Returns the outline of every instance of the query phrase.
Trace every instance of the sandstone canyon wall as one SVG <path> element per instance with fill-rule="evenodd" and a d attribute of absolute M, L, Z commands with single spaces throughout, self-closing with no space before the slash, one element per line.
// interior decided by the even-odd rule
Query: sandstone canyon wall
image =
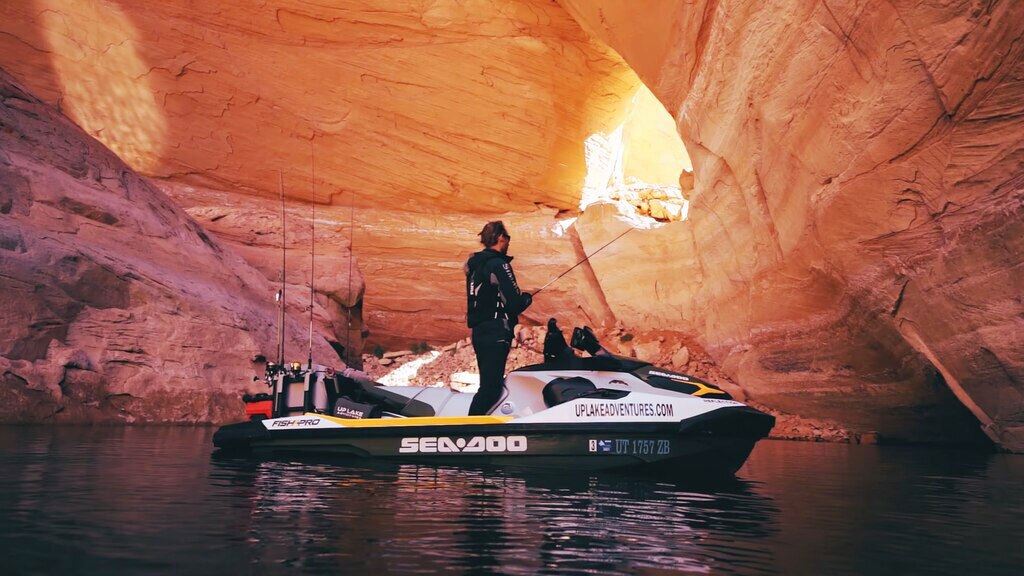
<path fill-rule="evenodd" d="M 361 306 L 371 340 L 388 345 L 406 344 L 413 338 L 438 342 L 463 333 L 460 265 L 469 252 L 479 249 L 474 236 L 486 220 L 503 216 L 522 232 L 516 242 L 525 284 L 536 287 L 579 259 L 579 246 L 558 222 L 576 211 L 589 168 L 584 154 L 587 138 L 611 133 L 621 124 L 642 84 L 614 52 L 591 40 L 558 4 L 547 0 L 403 1 L 386 0 L 335 4 L 282 0 L 255 6 L 242 0 L 207 3 L 184 1 L 32 0 L 0 3 L 0 64 L 45 100 L 60 106 L 71 118 L 189 210 L 205 227 L 227 239 L 240 238 L 273 220 L 246 222 L 244 214 L 215 220 L 216 215 L 241 211 L 274 212 L 282 172 L 295 230 L 308 229 L 309 202 L 316 202 L 327 238 L 322 253 L 335 252 L 344 267 L 350 241 L 369 281 Z M 578 288 L 558 284 L 535 313 L 539 319 L 569 307 L 572 319 L 610 320 L 598 288 L 581 276 Z M 631 156 L 625 169 L 679 175 L 661 151 Z M 275 271 L 276 254 L 248 250 L 245 257 L 264 271 Z M 265 241 L 275 237 L 259 229 Z"/>
<path fill-rule="evenodd" d="M 274 290 L 262 275 L 212 238 L 166 196 L 128 168 L 116 156 L 46 104 L 28 94 L 0 70 L 0 277 L 3 289 L 0 312 L 0 383 L 3 387 L 0 422 L 224 422 L 242 417 L 241 392 L 266 390 L 251 379 L 263 369 L 253 358 L 276 349 L 276 310 L 268 297 Z M 287 343 L 293 348 L 307 348 L 301 323 L 289 322 Z M 317 354 L 332 354 L 322 337 L 314 343 Z"/>
<path fill-rule="evenodd" d="M 665 313 L 651 321 L 679 320 L 690 326 L 751 396 L 783 410 L 818 414 L 860 429 L 875 428 L 906 438 L 957 420 L 937 409 L 945 386 L 978 419 L 988 436 L 1003 446 L 1024 450 L 1024 271 L 1024 5 L 1019 3 L 819 2 L 653 2 L 642 18 L 625 3 L 564 0 L 563 4 L 590 32 L 618 50 L 674 116 L 694 164 L 696 180 L 689 221 L 674 238 L 695 256 L 678 271 L 680 295 L 663 299 Z M 629 307 L 624 291 L 602 284 L 619 318 L 649 317 L 649 311 Z"/>
<path fill-rule="evenodd" d="M 644 223 L 545 292 L 527 318 L 535 323 L 557 313 L 569 324 L 621 321 L 644 330 L 669 326 L 695 335 L 753 399 L 775 408 L 905 440 L 958 440 L 981 423 L 989 437 L 1008 448 L 1023 449 L 1021 258 L 1022 73 L 1021 10 L 1016 3 L 964 4 L 690 1 L 581 1 L 370 2 L 330 6 L 283 0 L 255 7 L 239 0 L 199 5 L 188 1 L 35 0 L 0 4 L 0 64 L 46 101 L 54 103 L 272 280 L 277 277 L 277 179 L 284 174 L 293 252 L 303 251 L 315 202 L 319 253 L 327 259 L 317 279 L 319 322 L 348 339 L 353 331 L 381 342 L 412 336 L 435 342 L 464 336 L 460 266 L 484 220 L 500 217 L 512 226 L 521 284 L 535 288 L 640 222 Z M 602 202 L 579 211 L 580 202 L 611 173 L 591 151 L 597 143 L 617 142 L 642 80 L 673 116 L 694 164 L 689 220 L 658 226 Z M 659 156 L 633 176 L 665 179 L 678 155 Z M 302 311 L 301 290 L 289 288 L 291 310 Z M 296 256 L 289 279 L 309 273 Z"/>

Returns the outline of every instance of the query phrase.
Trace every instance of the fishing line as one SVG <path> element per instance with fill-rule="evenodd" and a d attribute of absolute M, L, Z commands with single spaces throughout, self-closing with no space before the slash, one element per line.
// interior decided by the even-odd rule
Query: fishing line
<path fill-rule="evenodd" d="M 615 242 L 633 229 L 632 227 L 628 227 L 625 231 L 575 264 L 551 280 L 539 289 L 532 293 L 534 297 L 556 281 L 570 272 L 577 267 L 585 262 L 608 246 Z"/>

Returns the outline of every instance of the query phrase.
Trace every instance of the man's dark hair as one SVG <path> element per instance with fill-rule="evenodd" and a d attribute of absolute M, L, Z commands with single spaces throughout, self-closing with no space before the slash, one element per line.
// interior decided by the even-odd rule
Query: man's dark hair
<path fill-rule="evenodd" d="M 509 236 L 502 221 L 493 221 L 487 223 L 479 234 L 481 238 L 481 243 L 486 247 L 494 246 L 498 241 L 501 236 Z"/>

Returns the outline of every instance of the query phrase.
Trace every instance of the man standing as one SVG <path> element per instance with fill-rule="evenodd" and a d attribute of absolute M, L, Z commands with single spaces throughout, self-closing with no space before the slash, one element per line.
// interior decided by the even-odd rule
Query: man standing
<path fill-rule="evenodd" d="M 532 295 L 520 291 L 510 264 L 512 257 L 507 256 L 510 236 L 501 221 L 493 221 L 486 224 L 479 235 L 485 249 L 472 255 L 465 265 L 467 296 L 467 322 L 472 331 L 472 343 L 477 359 L 480 376 L 480 387 L 470 406 L 469 415 L 487 415 L 501 397 L 504 379 L 504 371 L 518 317 L 532 302 Z"/>

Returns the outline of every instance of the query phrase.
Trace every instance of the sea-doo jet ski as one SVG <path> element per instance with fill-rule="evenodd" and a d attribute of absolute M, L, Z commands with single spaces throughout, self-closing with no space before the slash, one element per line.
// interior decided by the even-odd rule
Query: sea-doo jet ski
<path fill-rule="evenodd" d="M 503 396 L 487 416 L 467 416 L 473 395 L 441 387 L 384 387 L 356 369 L 337 371 L 320 366 L 268 364 L 266 378 L 273 394 L 246 398 L 251 420 L 219 428 L 212 440 L 221 451 L 241 451 L 253 453 L 298 452 L 444 464 L 490 465 L 571 470 L 621 469 L 697 473 L 733 473 L 742 465 L 758 440 L 766 436 L 775 423 L 774 417 L 732 399 L 727 392 L 701 379 L 607 352 L 587 327 L 574 329 L 570 345 L 590 356 L 577 356 L 568 345 L 553 318 L 544 341 L 544 362 L 511 371 L 505 379 Z"/>

